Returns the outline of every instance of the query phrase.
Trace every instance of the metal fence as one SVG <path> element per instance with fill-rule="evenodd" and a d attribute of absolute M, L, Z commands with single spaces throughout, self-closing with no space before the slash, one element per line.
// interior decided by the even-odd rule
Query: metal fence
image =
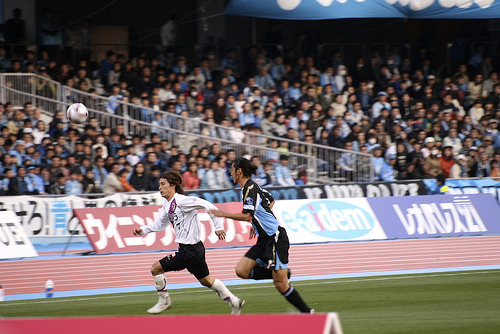
<path fill-rule="evenodd" d="M 289 167 L 296 173 L 300 170 L 306 170 L 309 181 L 321 183 L 344 182 L 372 182 L 374 173 L 370 154 L 349 151 L 311 143 L 299 142 L 294 140 L 251 132 L 245 132 L 241 143 L 232 140 L 229 134 L 236 130 L 216 124 L 163 111 L 156 111 L 152 109 L 71 88 L 35 74 L 1 74 L 0 79 L 0 102 L 11 102 L 19 106 L 30 100 L 37 107 L 52 115 L 57 111 L 63 111 L 73 102 L 83 102 L 89 110 L 89 116 L 97 118 L 100 127 L 114 128 L 123 123 L 125 135 L 140 135 L 150 139 L 151 133 L 157 133 L 161 139 L 167 139 L 171 145 L 176 145 L 187 154 L 193 145 L 210 148 L 217 143 L 223 150 L 234 149 L 237 155 L 259 156 L 261 161 L 278 160 L 281 154 L 287 154 L 290 158 Z M 162 125 L 156 125 L 146 121 L 142 117 L 143 111 L 161 114 Z M 283 146 L 288 145 L 288 150 L 276 149 L 271 148 L 271 142 L 278 140 Z M 51 89 L 37 89 L 36 82 L 54 85 Z M 343 168 L 338 164 L 340 160 L 348 162 L 348 168 Z"/>

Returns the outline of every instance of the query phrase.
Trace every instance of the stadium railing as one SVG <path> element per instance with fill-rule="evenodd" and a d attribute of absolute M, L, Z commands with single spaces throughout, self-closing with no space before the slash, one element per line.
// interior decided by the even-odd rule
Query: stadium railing
<path fill-rule="evenodd" d="M 258 155 L 262 161 L 268 160 L 268 156 L 273 154 L 277 157 L 282 154 L 287 154 L 290 158 L 290 167 L 295 174 L 301 170 L 305 170 L 309 181 L 317 183 L 364 182 L 373 182 L 374 170 L 370 154 L 350 151 L 317 144 L 301 142 L 294 140 L 245 131 L 245 136 L 242 143 L 237 143 L 231 140 L 213 136 L 214 133 L 219 134 L 223 132 L 235 131 L 230 128 L 196 119 L 182 116 L 164 111 L 159 111 L 106 97 L 81 91 L 64 85 L 36 74 L 1 74 L 0 79 L 0 98 L 2 102 L 11 102 L 20 106 L 29 100 L 36 107 L 42 109 L 52 115 L 57 111 L 63 111 L 73 102 L 83 102 L 89 110 L 90 117 L 96 117 L 101 127 L 115 128 L 119 124 L 124 124 L 125 134 L 137 134 L 148 138 L 153 133 L 158 133 L 161 139 L 168 139 L 170 144 L 178 146 L 187 154 L 191 146 L 206 147 L 216 143 L 224 149 L 234 149 L 237 156 L 248 155 Z M 141 120 L 141 108 L 154 113 L 160 113 L 167 126 L 157 126 Z M 350 166 L 352 170 L 342 170 L 338 164 L 343 154 L 355 154 L 354 163 Z M 287 152 L 268 148 L 269 141 L 277 139 L 281 142 L 287 142 L 291 149 Z M 54 89 L 46 90 L 36 89 L 36 81 L 53 85 Z M 115 109 L 115 113 L 111 113 L 109 109 Z M 113 103 L 116 108 L 109 108 Z M 58 93 L 53 94 L 54 90 Z"/>

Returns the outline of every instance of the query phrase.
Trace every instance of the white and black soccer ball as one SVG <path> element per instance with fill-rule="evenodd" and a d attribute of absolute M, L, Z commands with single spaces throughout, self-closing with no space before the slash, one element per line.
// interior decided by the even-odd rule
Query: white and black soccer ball
<path fill-rule="evenodd" d="M 74 103 L 68 107 L 66 114 L 68 121 L 69 121 L 76 124 L 81 124 L 86 122 L 88 118 L 88 110 L 87 108 L 84 104 L 80 103 Z"/>

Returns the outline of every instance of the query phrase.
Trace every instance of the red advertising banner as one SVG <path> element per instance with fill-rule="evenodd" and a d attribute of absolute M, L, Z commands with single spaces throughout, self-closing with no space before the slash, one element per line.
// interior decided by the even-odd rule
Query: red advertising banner
<path fill-rule="evenodd" d="M 0 332 L 4 334 L 30 333 L 45 334 L 57 334 L 61 333 L 84 334 L 91 332 L 95 334 L 115 332 L 125 334 L 157 332 L 159 328 L 164 328 L 168 323 L 168 332 L 216 334 L 252 334 L 256 332 L 256 323 L 265 330 L 259 329 L 262 333 L 276 333 L 280 332 L 289 333 L 332 334 L 343 334 L 337 312 L 317 314 L 252 314 L 236 316 L 226 315 L 194 315 L 172 316 L 142 316 L 116 317 L 81 317 L 49 318 L 0 319 Z"/>
<path fill-rule="evenodd" d="M 152 206 L 120 207 L 73 209 L 74 213 L 81 223 L 96 253 L 125 252 L 172 249 L 178 249 L 175 240 L 175 235 L 171 226 L 163 231 L 150 233 L 145 236 L 134 236 L 132 232 L 135 228 L 153 222 L 161 206 Z M 253 245 L 256 241 L 248 239 L 250 227 L 248 222 L 225 219 L 226 240 L 219 240 L 215 234 L 213 224 L 208 214 L 200 209 L 198 216 L 202 224 L 202 240 L 206 247 L 225 247 L 230 246 Z M 242 212 L 242 202 L 225 203 L 215 204 L 219 209 L 232 212 Z"/>

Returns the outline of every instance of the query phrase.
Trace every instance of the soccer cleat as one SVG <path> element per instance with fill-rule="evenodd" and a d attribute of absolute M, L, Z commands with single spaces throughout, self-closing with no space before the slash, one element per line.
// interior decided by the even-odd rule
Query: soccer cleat
<path fill-rule="evenodd" d="M 165 296 L 160 296 L 158 301 L 154 306 L 147 310 L 148 313 L 153 314 L 158 314 L 170 308 L 172 304 L 171 299 L 169 295 Z"/>
<path fill-rule="evenodd" d="M 238 299 L 238 302 L 235 304 L 230 303 L 231 305 L 232 310 L 231 313 L 233 315 L 240 315 L 244 304 L 245 304 L 245 300 L 241 299 Z"/>
<path fill-rule="evenodd" d="M 290 284 L 291 282 L 291 277 L 292 273 L 290 269 L 288 267 L 287 276 L 287 283 Z"/>
<path fill-rule="evenodd" d="M 312 314 L 316 313 L 315 312 L 315 310 L 314 309 L 310 309 L 309 313 Z"/>

